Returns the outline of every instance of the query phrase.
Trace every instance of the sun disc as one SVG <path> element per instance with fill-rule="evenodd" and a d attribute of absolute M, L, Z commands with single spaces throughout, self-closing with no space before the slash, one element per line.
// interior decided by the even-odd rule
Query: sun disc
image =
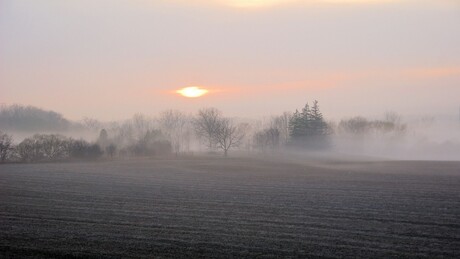
<path fill-rule="evenodd" d="M 191 98 L 195 98 L 200 97 L 208 93 L 209 91 L 206 89 L 195 86 L 190 86 L 192 87 L 186 87 L 176 91 L 176 93 L 177 93 L 185 97 Z"/>

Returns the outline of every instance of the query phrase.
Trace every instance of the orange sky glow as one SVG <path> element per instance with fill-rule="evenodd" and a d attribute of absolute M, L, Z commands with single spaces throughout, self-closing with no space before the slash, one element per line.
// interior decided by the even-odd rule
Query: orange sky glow
<path fill-rule="evenodd" d="M 434 113 L 457 115 L 460 95 L 460 32 L 457 28 L 460 23 L 460 3 L 452 0 L 286 0 L 198 0 L 194 1 L 176 0 L 101 0 L 57 1 L 3 0 L 0 6 L 0 103 L 32 105 L 57 111 L 72 119 L 87 117 L 110 120 L 127 118 L 138 112 L 152 115 L 171 108 L 193 113 L 202 107 L 216 107 L 231 116 L 260 116 L 292 111 L 315 99 L 319 100 L 325 113 L 332 118 L 357 115 L 378 116 L 388 110 L 395 110 L 403 114 L 417 114 Z M 198 87 L 187 90 L 182 88 L 191 86 Z"/>

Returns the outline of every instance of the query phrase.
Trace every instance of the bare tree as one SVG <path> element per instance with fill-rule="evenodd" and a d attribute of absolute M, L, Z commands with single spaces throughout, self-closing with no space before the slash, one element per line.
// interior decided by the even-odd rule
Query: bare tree
<path fill-rule="evenodd" d="M 151 128 L 152 125 L 152 121 L 147 118 L 147 117 L 143 115 L 138 113 L 139 114 L 135 114 L 131 120 L 133 129 L 137 139 L 141 139 Z"/>
<path fill-rule="evenodd" d="M 43 160 L 48 161 L 52 161 L 62 159 L 68 157 L 69 140 L 63 136 L 57 135 L 51 135 L 37 134 L 32 137 L 24 139 L 17 147 L 17 152 L 21 160 L 27 162 L 33 162 Z"/>
<path fill-rule="evenodd" d="M 386 111 L 384 115 L 384 121 L 392 123 L 396 125 L 402 124 L 402 116 L 399 114 L 393 111 Z"/>
<path fill-rule="evenodd" d="M 357 116 L 359 117 L 354 117 L 350 119 L 340 121 L 338 128 L 339 132 L 342 133 L 357 136 L 363 136 L 367 134 L 371 128 L 372 124 L 372 123 L 365 118 L 361 117 Z"/>
<path fill-rule="evenodd" d="M 133 126 L 131 122 L 129 121 L 125 121 L 127 122 L 122 123 L 119 127 L 114 130 L 114 136 L 113 141 L 119 146 L 124 147 L 122 146 L 127 146 L 135 142 L 136 141 Z"/>
<path fill-rule="evenodd" d="M 68 159 L 97 159 L 102 155 L 102 151 L 99 145 L 95 143 L 90 143 L 84 140 L 75 140 L 59 135 L 53 135 L 37 134 L 32 137 L 27 138 L 17 145 L 15 150 L 19 160 L 25 162 L 52 161 L 60 161 Z"/>
<path fill-rule="evenodd" d="M 216 135 L 220 127 L 221 116 L 221 112 L 215 108 L 204 108 L 206 109 L 201 109 L 198 113 L 197 117 L 194 121 L 194 125 L 195 131 L 198 137 L 203 138 L 206 140 L 208 148 L 211 150 L 215 148 L 217 143 L 216 142 L 217 137 Z"/>
<path fill-rule="evenodd" d="M 37 161 L 43 159 L 43 154 L 40 148 L 40 146 L 38 142 L 35 138 L 27 138 L 17 145 L 16 150 L 19 157 L 23 162 L 32 162 Z"/>
<path fill-rule="evenodd" d="M 11 153 L 13 149 L 12 145 L 13 141 L 13 138 L 9 135 L 0 131 L 0 162 L 2 163 L 6 161 L 11 154 Z"/>
<path fill-rule="evenodd" d="M 83 126 L 90 130 L 96 131 L 102 128 L 103 126 L 101 122 L 95 119 L 87 117 L 84 117 L 82 121 Z"/>
<path fill-rule="evenodd" d="M 223 150 L 226 157 L 228 155 L 228 151 L 232 148 L 237 147 L 241 144 L 243 139 L 245 135 L 245 125 L 241 124 L 237 126 L 230 119 L 222 118 L 217 121 L 217 127 L 214 136 L 215 143 L 217 143 L 217 147 Z"/>
<path fill-rule="evenodd" d="M 162 113 L 159 120 L 160 124 L 160 128 L 164 134 L 168 139 L 171 143 L 173 150 L 177 156 L 183 149 L 184 144 L 187 140 L 186 130 L 186 126 L 188 121 L 187 116 L 179 111 L 175 110 L 167 110 Z"/>
<path fill-rule="evenodd" d="M 406 131 L 406 125 L 402 121 L 401 116 L 395 113 L 385 113 L 385 120 L 368 120 L 363 117 L 355 117 L 347 120 L 343 120 L 339 123 L 338 128 L 339 133 L 346 134 L 354 136 L 364 136 L 368 135 L 379 136 L 391 136 L 395 137 L 404 135 Z"/>
<path fill-rule="evenodd" d="M 386 112 L 384 116 L 384 122 L 385 122 L 390 126 L 387 126 L 387 130 L 391 131 L 392 132 L 394 136 L 401 136 L 405 134 L 407 129 L 407 125 L 404 123 L 401 115 L 395 112 Z"/>
<path fill-rule="evenodd" d="M 276 116 L 271 119 L 270 128 L 278 129 L 279 133 L 279 139 L 282 145 L 283 144 L 287 144 L 289 141 L 290 134 L 289 127 L 289 123 L 292 117 L 292 113 L 288 112 L 284 112 L 284 113 L 278 116 Z"/>
<path fill-rule="evenodd" d="M 53 134 L 51 135 L 35 135 L 34 138 L 38 144 L 42 153 L 43 153 L 43 157 L 48 160 L 53 160 L 60 159 L 64 158 L 67 154 L 68 148 L 68 143 L 66 138 L 62 136 Z"/>
<path fill-rule="evenodd" d="M 257 148 L 263 151 L 267 149 L 274 151 L 275 150 L 280 146 L 280 131 L 276 128 L 270 127 L 272 128 L 265 129 L 256 133 L 254 136 L 254 143 Z"/>

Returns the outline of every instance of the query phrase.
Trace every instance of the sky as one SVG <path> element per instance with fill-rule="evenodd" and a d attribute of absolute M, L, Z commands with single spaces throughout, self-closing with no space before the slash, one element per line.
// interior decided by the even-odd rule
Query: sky
<path fill-rule="evenodd" d="M 460 2 L 456 0 L 259 0 L 66 0 L 0 0 L 0 103 L 31 105 L 59 112 L 71 119 L 89 117 L 104 120 L 126 119 L 136 113 L 154 115 L 167 109 L 177 109 L 191 114 L 204 107 L 216 107 L 229 116 L 252 117 L 273 115 L 303 107 L 306 102 L 318 100 L 326 118 L 337 119 L 359 115 L 371 117 L 381 116 L 387 111 L 396 111 L 404 116 L 421 115 L 435 115 L 458 116 L 460 102 Z M 186 86 L 199 86 L 210 92 L 201 98 L 185 98 L 174 92 Z"/>

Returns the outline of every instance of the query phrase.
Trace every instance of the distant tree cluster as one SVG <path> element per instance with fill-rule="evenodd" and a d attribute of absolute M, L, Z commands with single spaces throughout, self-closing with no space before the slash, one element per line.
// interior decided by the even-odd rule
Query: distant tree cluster
<path fill-rule="evenodd" d="M 279 132 L 279 139 L 280 145 L 285 145 L 289 142 L 290 138 L 290 122 L 292 117 L 292 113 L 290 112 L 285 112 L 281 114 L 282 115 L 272 117 L 272 118 L 270 122 L 270 128 L 275 129 Z"/>
<path fill-rule="evenodd" d="M 281 136 L 279 128 L 271 127 L 270 128 L 264 129 L 255 133 L 254 138 L 254 146 L 258 149 L 262 151 L 276 151 L 280 146 L 281 142 L 280 140 Z"/>
<path fill-rule="evenodd" d="M 363 117 L 355 117 L 348 119 L 340 121 L 337 129 L 339 134 L 353 136 L 357 137 L 374 136 L 385 136 L 396 137 L 401 136 L 406 133 L 407 128 L 406 124 L 402 123 L 401 116 L 393 112 L 387 112 L 385 115 L 383 120 L 369 120 Z"/>
<path fill-rule="evenodd" d="M 76 140 L 59 135 L 52 134 L 48 135 L 42 134 L 37 134 L 31 137 L 25 139 L 17 145 L 12 145 L 12 136 L 2 133 L 0 136 L 0 148 L 1 162 L 38 162 L 63 161 L 73 159 L 98 159 L 103 153 L 98 145 L 94 143 L 92 144 L 84 140 Z"/>
<path fill-rule="evenodd" d="M 208 109 L 203 109 L 198 112 L 198 116 L 194 120 L 194 125 L 197 136 L 204 140 L 210 150 L 219 149 L 223 151 L 225 156 L 227 156 L 230 149 L 238 147 L 242 144 L 242 141 L 245 136 L 245 128 L 248 126 L 244 124 L 237 124 L 231 119 L 223 117 L 220 111 L 214 108 L 206 108 Z"/>
<path fill-rule="evenodd" d="M 301 111 L 296 110 L 294 113 L 285 112 L 281 115 L 272 117 L 267 126 L 263 127 L 254 133 L 252 139 L 252 145 L 255 149 L 263 152 L 270 151 L 276 151 L 282 148 L 291 148 L 315 150 L 319 150 L 327 148 L 331 146 L 331 141 L 330 137 L 333 132 L 332 126 L 326 122 L 320 109 L 318 101 L 314 101 L 312 107 L 307 103 Z"/>
<path fill-rule="evenodd" d="M 264 152 L 275 152 L 279 150 L 293 147 L 299 149 L 320 150 L 331 146 L 331 135 L 334 133 L 359 136 L 374 133 L 394 134 L 405 132 L 405 126 L 398 115 L 394 113 L 387 113 L 385 119 L 371 121 L 361 117 L 357 117 L 347 120 L 342 120 L 335 129 L 331 124 L 326 122 L 320 109 L 318 101 L 314 101 L 311 106 L 307 103 L 301 111 L 297 110 L 293 113 L 287 112 L 264 121 L 252 121 L 248 123 L 235 119 L 223 116 L 222 112 L 215 108 L 206 108 L 199 110 L 196 115 L 188 115 L 176 110 L 168 110 L 163 112 L 156 118 L 150 118 L 140 114 L 135 114 L 132 118 L 125 121 L 117 122 L 103 123 L 93 119 L 85 118 L 79 125 L 94 136 L 95 142 L 89 142 L 83 139 L 77 140 L 56 134 L 37 134 L 22 141 L 15 146 L 12 136 L 0 132 L 0 162 L 12 161 L 23 162 L 58 161 L 76 159 L 83 160 L 90 159 L 138 156 L 149 157 L 173 155 L 177 156 L 191 152 L 191 146 L 198 147 L 203 147 L 212 152 L 221 151 L 226 157 L 231 150 L 244 148 L 249 152 L 253 150 Z M 1 110 L 0 119 L 14 118 L 13 123 L 2 124 L 2 128 L 6 125 L 17 127 L 31 128 L 27 125 L 36 123 L 35 119 L 39 120 L 36 125 L 50 123 L 50 130 L 72 124 L 57 113 L 44 111 L 33 107 L 11 106 Z"/>
<path fill-rule="evenodd" d="M 112 158 L 116 156 L 150 156 L 168 155 L 172 153 L 171 136 L 166 135 L 160 130 L 154 127 L 153 121 L 140 114 L 136 114 L 133 118 L 119 125 L 119 124 L 112 125 L 111 129 L 101 129 L 97 141 L 97 143 L 108 157 Z M 178 144 L 176 145 L 180 147 L 182 145 Z"/>
<path fill-rule="evenodd" d="M 13 140 L 12 136 L 9 135 L 0 131 L 0 162 L 3 163 L 10 159 L 11 159 L 12 152 L 13 148 Z"/>
<path fill-rule="evenodd" d="M 148 130 L 144 136 L 131 145 L 125 149 L 125 153 L 127 152 L 135 156 L 151 156 L 166 155 L 171 154 L 172 150 L 172 146 L 170 141 L 168 141 L 161 131 L 157 130 Z"/>
<path fill-rule="evenodd" d="M 96 160 L 102 157 L 113 158 L 116 156 L 160 156 L 172 154 L 172 148 L 171 143 L 163 133 L 159 130 L 153 130 L 147 129 L 145 133 L 138 132 L 139 136 L 125 145 L 119 148 L 114 140 L 126 137 L 131 140 L 131 136 L 122 131 L 118 132 L 122 137 L 116 135 L 112 139 L 106 129 L 102 129 L 96 142 L 92 143 L 82 139 L 75 139 L 56 134 L 35 134 L 34 136 L 26 138 L 18 144 L 14 146 L 12 136 L 4 133 L 0 133 L 0 162 L 22 162 L 26 163 L 39 162 L 50 162 L 74 160 Z"/>
<path fill-rule="evenodd" d="M 100 158 L 103 154 L 104 153 L 100 146 L 96 143 L 90 143 L 84 140 L 70 140 L 69 143 L 69 158 L 73 159 L 86 160 L 94 160 Z"/>
<path fill-rule="evenodd" d="M 168 110 L 161 113 L 159 120 L 159 127 L 164 135 L 163 140 L 169 141 L 172 150 L 177 157 L 181 153 L 190 151 L 191 134 L 192 134 L 190 125 L 192 120 L 187 116 L 181 112 L 176 110 Z"/>
<path fill-rule="evenodd" d="M 329 144 L 329 138 L 328 138 L 331 134 L 331 128 L 328 124 L 324 119 L 319 107 L 318 101 L 314 101 L 312 107 L 307 103 L 300 113 L 297 109 L 289 121 L 289 126 L 290 140 L 289 144 L 292 146 L 306 148 L 310 148 L 314 149 L 327 147 Z"/>
<path fill-rule="evenodd" d="M 0 106 L 0 125 L 2 125 L 2 130 L 9 131 L 31 131 L 35 132 L 54 131 L 64 131 L 69 129 L 74 125 L 60 114 L 53 111 L 47 111 L 31 106 L 12 105 L 10 106 Z"/>
<path fill-rule="evenodd" d="M 232 119 L 224 117 L 220 111 L 214 108 L 207 108 L 199 111 L 196 116 L 189 116 L 177 110 L 168 110 L 161 113 L 157 119 L 151 119 L 139 114 L 134 115 L 132 119 L 126 121 L 120 124 L 116 123 L 111 124 L 108 129 L 101 129 L 97 142 L 98 144 L 108 157 L 118 156 L 161 156 L 173 154 L 178 155 L 190 152 L 191 143 L 194 137 L 200 140 L 211 151 L 222 150 L 224 155 L 228 155 L 229 150 L 240 146 L 247 130 L 247 125 L 243 123 L 235 123 Z M 91 121 L 92 125 L 96 126 L 101 124 Z"/>
<path fill-rule="evenodd" d="M 252 141 L 252 147 L 260 151 L 265 152 L 269 151 L 274 152 L 284 147 L 289 143 L 290 139 L 290 131 L 289 125 L 292 117 L 292 113 L 286 112 L 278 116 L 273 116 L 269 121 L 268 125 L 259 129 L 253 134 Z"/>

